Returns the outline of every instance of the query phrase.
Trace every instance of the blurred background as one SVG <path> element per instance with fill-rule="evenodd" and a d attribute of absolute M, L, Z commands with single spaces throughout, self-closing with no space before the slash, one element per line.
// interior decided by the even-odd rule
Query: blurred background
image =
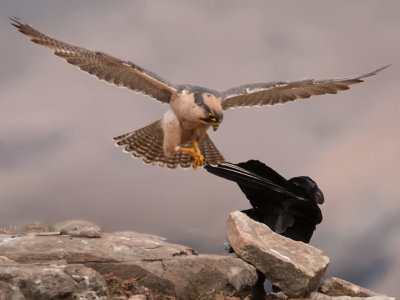
<path fill-rule="evenodd" d="M 392 296 L 400 296 L 400 174 L 400 101 L 399 97 L 400 55 L 400 2 L 396 0 L 378 1 L 219 1 L 100 1 L 32 1 L 0 0 L 0 227 L 10 227 L 38 221 L 47 225 L 66 219 L 82 218 L 99 224 L 105 231 L 132 230 L 162 235 L 172 242 L 183 243 L 205 253 L 224 253 L 225 223 L 230 212 L 249 208 L 250 204 L 235 184 L 216 177 L 203 170 L 170 170 L 144 164 L 114 146 L 112 137 L 137 129 L 161 118 L 167 107 L 151 99 L 97 80 L 55 56 L 49 50 L 32 43 L 9 24 L 8 16 L 16 16 L 52 37 L 134 62 L 176 83 L 190 83 L 221 90 L 246 83 L 350 76 L 368 72 L 393 62 L 390 68 L 338 95 L 327 95 L 278 106 L 230 110 L 225 113 L 224 122 L 218 131 L 209 135 L 228 161 L 239 162 L 254 158 L 261 160 L 288 178 L 305 174 L 313 178 L 324 192 L 326 201 L 322 207 L 324 221 L 317 229 L 310 243 L 321 249 L 332 259 L 326 275 L 339 277 Z"/>

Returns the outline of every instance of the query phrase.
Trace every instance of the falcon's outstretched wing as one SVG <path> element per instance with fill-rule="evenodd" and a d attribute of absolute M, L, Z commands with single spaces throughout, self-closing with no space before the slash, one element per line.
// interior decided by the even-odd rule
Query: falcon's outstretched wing
<path fill-rule="evenodd" d="M 298 99 L 304 99 L 315 95 L 330 94 L 335 94 L 339 91 L 349 89 L 350 85 L 362 82 L 364 78 L 374 75 L 378 72 L 390 66 L 388 65 L 376 70 L 362 75 L 352 77 L 344 78 L 320 80 L 308 79 L 299 81 L 287 82 L 275 82 L 250 84 L 228 89 L 222 93 L 222 106 L 224 110 L 231 108 L 280 104 Z"/>
<path fill-rule="evenodd" d="M 156 99 L 162 102 L 169 103 L 172 94 L 177 93 L 177 88 L 172 84 L 155 74 L 140 67 L 130 62 L 118 59 L 101 52 L 92 51 L 63 42 L 54 39 L 40 32 L 29 25 L 21 23 L 18 19 L 12 18 L 13 24 L 20 32 L 30 37 L 33 42 L 46 47 L 54 51 L 54 54 L 63 58 L 69 63 L 75 65 L 100 79 L 116 85 L 126 87 L 136 92 L 144 94 Z"/>

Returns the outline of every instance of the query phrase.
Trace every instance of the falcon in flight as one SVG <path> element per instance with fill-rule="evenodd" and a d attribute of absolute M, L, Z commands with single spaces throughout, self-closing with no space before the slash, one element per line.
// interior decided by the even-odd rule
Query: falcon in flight
<path fill-rule="evenodd" d="M 142 157 L 145 163 L 157 164 L 171 168 L 175 168 L 179 165 L 184 168 L 203 166 L 206 162 L 211 165 L 217 165 L 225 162 L 224 158 L 210 139 L 207 130 L 211 127 L 216 131 L 223 120 L 223 112 L 231 108 L 280 104 L 285 102 L 308 98 L 314 95 L 335 94 L 339 91 L 349 89 L 350 85 L 362 82 L 364 78 L 374 75 L 387 66 L 365 74 L 347 78 L 320 80 L 309 79 L 300 81 L 260 83 L 243 85 L 220 92 L 212 89 L 187 84 L 175 85 L 155 74 L 131 62 L 121 60 L 99 51 L 93 51 L 54 39 L 15 18 L 11 18 L 12 24 L 22 33 L 30 37 L 33 42 L 53 50 L 55 55 L 63 58 L 69 63 L 76 66 L 100 79 L 151 97 L 170 106 L 163 118 L 144 127 L 114 138 L 118 146 L 124 146 L 124 150 L 131 153 L 136 157 Z"/>

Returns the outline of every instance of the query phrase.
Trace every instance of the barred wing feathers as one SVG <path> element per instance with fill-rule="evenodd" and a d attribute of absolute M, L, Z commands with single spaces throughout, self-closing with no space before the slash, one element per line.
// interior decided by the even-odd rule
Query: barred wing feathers
<path fill-rule="evenodd" d="M 104 53 L 90 50 L 57 40 L 50 37 L 33 28 L 32 26 L 25 24 L 14 18 L 12 25 L 16 27 L 20 32 L 30 37 L 33 42 L 53 50 L 55 55 L 63 58 L 69 63 L 78 67 L 82 70 L 97 77 L 98 79 L 103 80 L 115 85 L 125 87 L 139 93 L 147 95 L 162 102 L 169 103 L 172 94 L 176 93 L 177 89 L 174 85 L 155 74 L 140 67 L 130 62 L 121 60 Z"/>
<path fill-rule="evenodd" d="M 330 94 L 335 94 L 340 91 L 349 89 L 349 86 L 358 83 L 363 82 L 364 78 L 372 76 L 390 66 L 388 65 L 374 71 L 361 75 L 345 78 L 320 80 L 308 79 L 299 81 L 287 82 L 275 82 L 250 84 L 228 89 L 222 93 L 222 106 L 225 111 L 230 108 L 241 107 L 258 106 L 280 104 L 291 101 L 308 98 L 315 95 Z"/>

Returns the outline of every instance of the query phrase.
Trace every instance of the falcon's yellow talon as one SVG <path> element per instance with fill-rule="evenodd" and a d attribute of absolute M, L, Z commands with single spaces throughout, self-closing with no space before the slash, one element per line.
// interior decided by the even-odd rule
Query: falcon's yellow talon
<path fill-rule="evenodd" d="M 201 152 L 196 141 L 194 141 L 193 144 L 193 148 L 180 148 L 180 151 L 185 152 L 191 157 L 193 158 L 193 169 L 196 170 L 199 166 L 203 166 L 204 164 L 204 157 Z"/>

